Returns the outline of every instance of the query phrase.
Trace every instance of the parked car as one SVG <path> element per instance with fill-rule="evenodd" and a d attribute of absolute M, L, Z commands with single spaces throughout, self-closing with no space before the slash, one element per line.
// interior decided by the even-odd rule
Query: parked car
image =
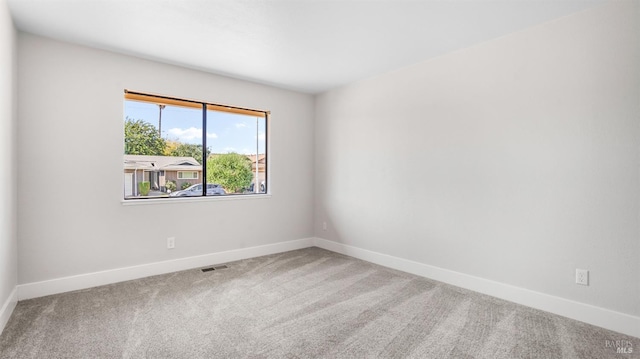
<path fill-rule="evenodd" d="M 263 180 L 260 184 L 260 193 L 265 193 L 266 191 L 266 186 L 264 181 Z M 249 187 L 248 190 L 249 193 L 254 193 L 254 185 L 256 185 L 252 182 Z"/>
<path fill-rule="evenodd" d="M 197 196 L 201 196 L 203 191 L 202 190 L 202 184 L 195 184 L 183 190 L 175 191 L 170 193 L 169 196 L 174 197 Z M 207 196 L 214 195 L 225 195 L 226 191 L 218 184 L 207 184 Z"/>

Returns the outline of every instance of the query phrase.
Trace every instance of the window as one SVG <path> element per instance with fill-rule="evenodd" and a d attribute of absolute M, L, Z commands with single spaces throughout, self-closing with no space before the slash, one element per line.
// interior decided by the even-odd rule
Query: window
<path fill-rule="evenodd" d="M 178 171 L 178 179 L 198 179 L 198 172 L 194 171 Z"/>
<path fill-rule="evenodd" d="M 125 91 L 124 100 L 124 199 L 193 197 L 231 195 L 253 195 L 267 192 L 267 128 L 268 112 L 220 105 L 204 102 L 180 99 Z"/>

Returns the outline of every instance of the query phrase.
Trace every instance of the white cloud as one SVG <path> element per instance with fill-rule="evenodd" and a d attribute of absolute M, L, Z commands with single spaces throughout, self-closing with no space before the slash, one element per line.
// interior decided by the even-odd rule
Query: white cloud
<path fill-rule="evenodd" d="M 241 129 L 239 128 L 244 128 L 249 127 L 246 124 L 242 123 L 238 123 L 234 126 L 236 126 L 236 128 Z"/>
<path fill-rule="evenodd" d="M 167 134 L 173 137 L 175 137 L 180 141 L 192 143 L 195 142 L 200 142 L 202 138 L 202 129 L 191 127 L 186 129 L 178 128 L 172 128 L 167 131 Z M 217 138 L 218 136 L 214 133 L 207 133 L 207 138 Z"/>
<path fill-rule="evenodd" d="M 266 135 L 263 131 L 263 133 L 259 133 L 257 137 L 258 140 L 264 141 L 266 137 Z M 254 138 L 256 137 L 255 135 Z"/>

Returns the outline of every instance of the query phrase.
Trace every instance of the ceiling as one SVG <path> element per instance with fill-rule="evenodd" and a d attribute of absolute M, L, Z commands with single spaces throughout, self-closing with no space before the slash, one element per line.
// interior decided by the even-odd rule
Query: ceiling
<path fill-rule="evenodd" d="M 8 0 L 11 13 L 19 30 L 69 42 L 136 56 L 308 93 L 316 93 L 406 66 L 580 11 L 598 4 L 605 0 L 504 0 L 358 1 L 282 0 L 278 1 L 244 0 Z"/>

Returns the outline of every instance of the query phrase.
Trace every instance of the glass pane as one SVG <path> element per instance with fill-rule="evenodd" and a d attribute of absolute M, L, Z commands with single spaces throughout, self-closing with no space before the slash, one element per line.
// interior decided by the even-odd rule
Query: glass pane
<path fill-rule="evenodd" d="M 129 100 L 125 100 L 124 109 L 125 146 L 124 153 L 124 199 L 195 196 L 202 195 L 202 188 L 198 194 L 193 186 L 201 183 L 202 161 L 202 110 L 177 106 Z"/>
<path fill-rule="evenodd" d="M 208 190 L 208 195 L 215 195 L 226 194 L 241 195 L 259 193 L 266 193 L 267 186 L 266 181 L 266 118 L 209 110 L 207 114 L 207 131 L 212 135 L 207 137 L 207 146 L 211 153 L 208 157 L 207 164 L 207 183 L 214 187 Z"/>

